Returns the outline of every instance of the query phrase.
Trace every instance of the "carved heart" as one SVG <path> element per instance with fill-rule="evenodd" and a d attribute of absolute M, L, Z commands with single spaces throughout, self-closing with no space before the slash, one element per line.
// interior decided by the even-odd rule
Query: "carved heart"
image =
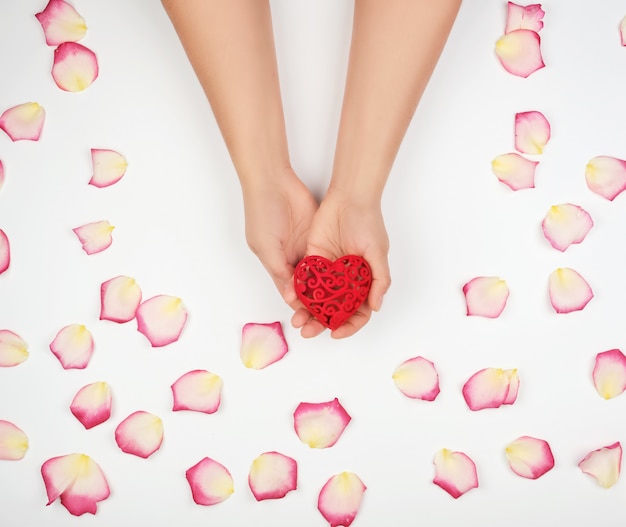
<path fill-rule="evenodd" d="M 333 330 L 339 327 L 355 313 L 358 308 L 367 298 L 371 284 L 372 279 L 370 267 L 362 257 L 353 255 L 346 255 L 332 262 L 325 258 L 318 256 L 307 256 L 299 262 L 294 271 L 294 284 L 297 295 L 311 314 L 325 326 Z"/>

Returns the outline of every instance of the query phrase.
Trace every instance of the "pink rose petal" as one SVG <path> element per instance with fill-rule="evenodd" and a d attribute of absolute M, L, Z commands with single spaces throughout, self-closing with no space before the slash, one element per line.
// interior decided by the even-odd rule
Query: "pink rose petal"
<path fill-rule="evenodd" d="M 163 424 L 161 419 L 157 416 L 144 411 L 136 411 L 130 415 L 119 424 L 115 431 L 115 440 L 119 447 L 123 452 L 143 458 L 147 458 L 159 449 L 163 440 Z"/>
<path fill-rule="evenodd" d="M 557 313 L 569 313 L 575 311 L 582 310 L 593 297 L 593 292 L 590 286 L 580 274 L 571 268 L 558 268 L 549 275 L 549 293 L 551 304 Z"/>
<path fill-rule="evenodd" d="M 569 203 L 553 205 L 546 215 L 542 223 L 542 229 L 545 237 L 554 248 L 560 251 L 565 251 L 571 244 L 578 244 L 582 242 L 594 224 L 592 219 L 588 212 L 581 208 L 580 206 Z"/>
<path fill-rule="evenodd" d="M 490 318 L 498 318 L 503 311 L 509 296 L 509 290 L 505 280 L 495 277 L 477 277 L 467 282 L 463 287 L 463 292 L 465 296 L 466 306 L 466 314 L 469 316 L 480 316 Z"/>
<path fill-rule="evenodd" d="M 249 486 L 256 500 L 260 501 L 268 499 L 278 499 L 282 498 L 289 492 L 297 488 L 297 464 L 295 460 L 290 457 L 277 452 L 265 452 L 257 457 L 253 462 L 250 469 L 248 480 Z"/>
<path fill-rule="evenodd" d="M 515 115 L 515 147 L 520 153 L 535 155 L 543 153 L 544 148 L 550 139 L 551 133 L 550 124 L 542 113 L 537 111 L 520 112 Z"/>
<path fill-rule="evenodd" d="M 217 375 L 204 370 L 194 370 L 184 374 L 177 380 L 171 386 L 174 402 L 173 407 L 173 411 L 189 410 L 211 414 L 217 411 L 220 405 L 223 382 L 221 378 Z"/>
<path fill-rule="evenodd" d="M 545 440 L 527 436 L 522 436 L 506 446 L 505 451 L 508 462 L 511 469 L 514 473 L 522 477 L 535 480 L 540 477 L 553 468 L 555 463 L 553 455 L 549 445 Z"/>
<path fill-rule="evenodd" d="M 25 140 L 38 141 L 42 131 L 45 119 L 45 109 L 36 102 L 27 102 L 8 109 L 0 116 L 0 127 L 9 137 L 12 141 Z"/>
<path fill-rule="evenodd" d="M 111 225 L 108 221 L 104 220 L 86 224 L 72 229 L 78 238 L 82 245 L 83 250 L 89 255 L 101 252 L 109 247 L 112 242 L 112 238 L 111 234 L 115 227 Z"/>
<path fill-rule="evenodd" d="M 525 78 L 545 66 L 541 53 L 540 44 L 540 37 L 536 32 L 526 29 L 518 29 L 510 32 L 502 36 L 496 43 L 495 51 L 497 56 L 505 70 L 514 75 Z"/>
<path fill-rule="evenodd" d="M 492 162 L 492 170 L 497 179 L 515 191 L 535 187 L 534 181 L 536 168 L 539 162 L 529 160 L 516 153 L 508 153 L 496 157 Z"/>
<path fill-rule="evenodd" d="M 89 87 L 95 80 L 98 76 L 99 71 L 97 58 L 94 52 L 82 45 L 75 42 L 63 42 L 54 50 L 54 60 L 52 68 L 52 76 L 58 87 L 65 91 L 72 92 L 79 92 Z"/>
<path fill-rule="evenodd" d="M 0 330 L 0 367 L 12 367 L 23 363 L 29 356 L 27 344 L 19 335 L 9 330 Z"/>
<path fill-rule="evenodd" d="M 277 321 L 272 323 L 249 323 L 245 324 L 242 330 L 242 340 L 240 352 L 240 356 L 243 363 L 247 368 L 257 369 L 262 369 L 282 359 L 288 351 L 288 346 L 284 336 L 281 323 Z"/>
<path fill-rule="evenodd" d="M 70 454 L 49 459 L 42 464 L 41 471 L 48 498 L 48 506 L 60 497 L 61 503 L 72 515 L 79 516 L 85 513 L 95 514 L 97 510 L 97 503 L 108 498 L 111 493 L 105 476 L 98 464 L 85 454 Z"/>
<path fill-rule="evenodd" d="M 4 273 L 8 269 L 10 265 L 10 259 L 11 254 L 9 241 L 7 236 L 4 231 L 0 228 L 0 274 Z"/>
<path fill-rule="evenodd" d="M 355 473 L 349 472 L 343 472 L 333 476 L 325 483 L 320 492 L 318 498 L 318 509 L 322 515 L 329 523 L 331 527 L 349 527 L 354 520 L 360 508 L 362 500 L 366 487 L 361 480 Z"/>
<path fill-rule="evenodd" d="M 434 401 L 440 392 L 439 383 L 439 376 L 433 363 L 425 358 L 419 356 L 407 360 L 397 367 L 392 377 L 399 390 L 407 397 L 429 401 Z"/>
<path fill-rule="evenodd" d="M 4 420 L 0 420 L 0 460 L 19 460 L 24 457 L 29 446 L 28 437 L 22 430 L 12 423 Z"/>
<path fill-rule="evenodd" d="M 543 22 L 542 20 L 545 14 L 541 7 L 541 4 L 533 4 L 525 6 L 518 5 L 512 2 L 508 2 L 507 13 L 507 17 L 505 33 L 520 29 L 527 29 L 538 33 L 543 27 Z"/>
<path fill-rule="evenodd" d="M 142 296 L 141 290 L 135 279 L 124 275 L 120 275 L 106 281 L 101 284 L 100 292 L 101 299 L 100 320 L 107 320 L 119 323 L 125 323 L 135 318 L 136 312 L 141 302 Z"/>
<path fill-rule="evenodd" d="M 502 404 L 505 405 L 511 405 L 515 403 L 518 394 L 520 382 L 518 374 L 516 369 L 508 369 L 503 371 L 508 378 L 508 391 L 507 395 Z"/>
<path fill-rule="evenodd" d="M 94 346 L 94 342 L 91 333 L 84 325 L 74 324 L 63 327 L 57 334 L 55 338 L 50 344 L 50 349 L 60 362 L 64 369 L 84 369 L 88 364 L 93 352 Z"/>
<path fill-rule="evenodd" d="M 294 413 L 294 428 L 300 440 L 312 448 L 327 448 L 333 446 L 337 441 L 349 423 L 351 418 L 340 403 L 336 397 L 333 401 L 318 403 L 313 403 L 301 402 L 296 409 Z"/>
<path fill-rule="evenodd" d="M 476 411 L 488 408 L 497 408 L 504 404 L 512 404 L 516 400 L 519 384 L 519 380 L 516 369 L 504 370 L 500 368 L 486 368 L 477 372 L 470 377 L 463 387 L 462 392 L 464 398 L 468 406 L 472 411 Z"/>
<path fill-rule="evenodd" d="M 86 429 L 92 428 L 108 420 L 111 414 L 112 397 L 109 385 L 105 382 L 94 382 L 83 387 L 79 390 L 71 402 L 70 409 L 72 413 Z"/>
<path fill-rule="evenodd" d="M 89 182 L 89 184 L 99 188 L 107 187 L 116 183 L 123 177 L 126 171 L 128 164 L 126 159 L 123 155 L 116 151 L 108 149 L 91 149 L 93 173 L 92 177 Z"/>
<path fill-rule="evenodd" d="M 222 502 L 230 497 L 234 491 L 234 484 L 233 479 L 229 471 L 223 465 L 212 459 L 206 457 L 186 471 L 186 476 L 192 492 L 192 496 L 195 503 L 201 505 L 210 506 Z"/>
<path fill-rule="evenodd" d="M 75 42 L 81 39 L 85 35 L 87 28 L 84 20 L 72 6 L 63 0 L 50 0 L 45 9 L 41 12 L 34 15 L 40 23 L 44 32 L 47 46 L 55 46 L 64 42 Z"/>
<path fill-rule="evenodd" d="M 608 488 L 612 487 L 618 480 L 620 475 L 622 456 L 622 448 L 620 442 L 616 443 L 593 451 L 586 455 L 584 459 L 577 465 L 584 473 L 593 477 L 601 487 Z"/>
<path fill-rule="evenodd" d="M 596 354 L 596 357 L 592 375 L 595 388 L 599 395 L 607 400 L 618 396 L 626 390 L 626 356 L 618 349 L 613 349 Z"/>
<path fill-rule="evenodd" d="M 167 345 L 178 340 L 186 323 L 187 317 L 187 311 L 180 298 L 168 295 L 158 295 L 147 300 L 140 304 L 136 312 L 136 316 L 138 325 L 138 331 L 145 335 L 153 347 L 159 347 Z"/>
<path fill-rule="evenodd" d="M 433 482 L 447 492 L 456 499 L 468 491 L 479 486 L 475 463 L 463 452 L 455 452 L 444 448 L 436 453 L 433 461 L 435 468 L 435 475 Z"/>
<path fill-rule="evenodd" d="M 585 177 L 588 188 L 593 192 L 611 201 L 626 189 L 626 161 L 618 158 L 607 156 L 598 156 L 591 159 L 586 166 Z"/>
<path fill-rule="evenodd" d="M 622 46 L 626 46 L 626 15 L 622 20 L 620 24 L 620 36 L 621 44 Z"/>

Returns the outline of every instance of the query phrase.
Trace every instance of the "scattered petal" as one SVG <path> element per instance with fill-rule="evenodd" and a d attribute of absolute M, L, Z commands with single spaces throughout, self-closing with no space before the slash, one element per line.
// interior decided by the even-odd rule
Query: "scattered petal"
<path fill-rule="evenodd" d="M 28 437 L 22 430 L 12 423 L 4 420 L 0 420 L 0 460 L 19 460 L 24 457 L 29 446 Z"/>
<path fill-rule="evenodd" d="M 588 188 L 593 192 L 611 201 L 626 189 L 626 161 L 618 158 L 607 156 L 598 156 L 591 159 L 586 166 L 585 177 Z"/>
<path fill-rule="evenodd" d="M 514 404 L 517 398 L 520 383 L 519 376 L 516 369 L 508 369 L 504 371 L 508 378 L 508 385 L 509 387 L 507 395 L 502 404 L 505 405 L 509 405 Z"/>
<path fill-rule="evenodd" d="M 82 245 L 83 250 L 89 255 L 101 252 L 109 247 L 112 242 L 112 238 L 111 234 L 115 227 L 111 225 L 108 221 L 104 220 L 86 224 L 72 229 L 78 238 Z"/>
<path fill-rule="evenodd" d="M 20 364 L 26 360 L 29 356 L 27 344 L 20 336 L 13 332 L 8 330 L 0 330 L 0 367 L 12 367 Z"/>
<path fill-rule="evenodd" d="M 433 461 L 435 468 L 435 476 L 432 482 L 439 486 L 456 499 L 468 491 L 479 486 L 475 463 L 463 452 L 455 452 L 444 448 L 436 453 Z"/>
<path fill-rule="evenodd" d="M 536 187 L 534 182 L 536 167 L 539 162 L 529 160 L 516 153 L 508 153 L 496 157 L 491 163 L 493 172 L 500 181 L 515 191 L 522 189 L 532 188 Z"/>
<path fill-rule="evenodd" d="M 582 310 L 593 297 L 593 292 L 590 286 L 580 274 L 571 268 L 558 268 L 549 275 L 549 293 L 551 304 L 557 313 L 569 313 L 575 311 Z"/>
<path fill-rule="evenodd" d="M 200 505 L 210 506 L 222 502 L 231 496 L 234 491 L 234 484 L 233 479 L 229 471 L 220 463 L 212 459 L 206 457 L 186 471 L 186 477 L 191 489 L 194 502 Z"/>
<path fill-rule="evenodd" d="M 519 379 L 516 369 L 504 370 L 500 368 L 485 368 L 472 375 L 464 385 L 462 390 L 463 396 L 469 408 L 474 411 L 489 408 L 497 408 L 504 404 L 512 404 L 516 401 L 519 384 Z"/>
<path fill-rule="evenodd" d="M 551 134 L 550 124 L 542 113 L 538 111 L 519 112 L 515 116 L 515 147 L 519 152 L 527 154 L 542 154 L 544 149 L 550 138 Z"/>
<path fill-rule="evenodd" d="M 43 29 L 47 45 L 51 46 L 55 46 L 64 42 L 76 42 L 83 38 L 86 32 L 87 28 L 84 20 L 72 6 L 63 0 L 50 0 L 45 9 L 41 12 L 35 15 Z"/>
<path fill-rule="evenodd" d="M 88 364 L 93 352 L 94 346 L 94 342 L 91 333 L 84 325 L 77 324 L 73 324 L 63 327 L 57 334 L 55 338 L 50 344 L 50 349 L 60 362 L 64 369 L 84 369 Z"/>
<path fill-rule="evenodd" d="M 554 248 L 560 251 L 565 251 L 571 244 L 578 244 L 582 242 L 594 224 L 592 219 L 588 212 L 583 209 L 579 206 L 569 203 L 553 205 L 546 215 L 542 223 L 542 229 L 545 237 Z"/>
<path fill-rule="evenodd" d="M 90 86 L 98 76 L 99 71 L 97 58 L 94 52 L 82 45 L 75 42 L 63 42 L 54 50 L 54 60 L 52 70 L 52 76 L 58 87 L 65 91 L 72 92 L 78 92 L 82 91 Z"/>
<path fill-rule="evenodd" d="M 508 462 L 511 469 L 514 473 L 522 477 L 535 480 L 540 477 L 553 468 L 555 463 L 553 455 L 549 445 L 545 440 L 527 436 L 522 436 L 517 439 L 506 446 L 505 451 Z"/>
<path fill-rule="evenodd" d="M 48 506 L 60 497 L 61 503 L 72 515 L 79 516 L 85 513 L 95 514 L 97 510 L 97 503 L 108 498 L 111 493 L 105 476 L 98 464 L 91 458 L 84 454 L 70 454 L 49 459 L 42 464 L 41 471 L 48 498 Z"/>
<path fill-rule="evenodd" d="M 135 318 L 136 312 L 141 302 L 142 296 L 141 290 L 135 279 L 124 275 L 120 275 L 102 283 L 100 288 L 101 300 L 100 320 L 107 320 L 119 323 L 127 322 Z"/>
<path fill-rule="evenodd" d="M 336 397 L 333 401 L 318 403 L 313 403 L 301 402 L 296 409 L 294 413 L 294 428 L 300 440 L 312 448 L 325 448 L 333 446 L 337 441 L 349 423 L 351 418 L 340 403 Z"/>
<path fill-rule="evenodd" d="M 490 318 L 498 318 L 503 311 L 509 296 L 509 290 L 505 280 L 495 277 L 475 277 L 463 286 L 463 292 L 465 296 L 466 306 L 466 314 L 469 316 L 480 316 Z"/>
<path fill-rule="evenodd" d="M 288 348 L 283 332 L 281 323 L 277 321 L 272 323 L 248 323 L 243 326 L 242 333 L 242 342 L 240 352 L 241 359 L 243 363 L 247 368 L 257 369 L 262 369 L 282 359 L 287 352 Z"/>
<path fill-rule="evenodd" d="M 525 6 L 518 5 L 512 2 L 508 2 L 506 27 L 505 32 L 506 33 L 520 29 L 527 29 L 538 33 L 543 27 L 543 22 L 542 20 L 545 14 L 541 7 L 541 4 L 533 4 Z"/>
<path fill-rule="evenodd" d="M 115 431 L 115 440 L 119 447 L 123 452 L 143 458 L 147 458 L 159 449 L 163 440 L 163 424 L 161 419 L 157 416 L 144 411 L 136 411 L 130 415 L 119 424 Z"/>
<path fill-rule="evenodd" d="M 107 187 L 119 181 L 125 174 L 128 164 L 126 159 L 123 155 L 116 151 L 108 149 L 91 149 L 93 173 L 92 177 L 89 182 L 89 184 L 99 188 Z"/>
<path fill-rule="evenodd" d="M 540 37 L 536 32 L 526 29 L 518 29 L 510 32 L 502 36 L 496 43 L 495 51 L 497 56 L 505 70 L 514 75 L 525 78 L 545 66 L 541 53 L 540 44 Z"/>
<path fill-rule="evenodd" d="M 70 409 L 72 413 L 85 428 L 89 429 L 108 420 L 111 414 L 112 397 L 109 385 L 105 382 L 94 382 L 83 387 L 79 390 L 71 402 Z"/>
<path fill-rule="evenodd" d="M 0 274 L 4 273 L 8 269 L 10 265 L 10 258 L 11 254 L 9 241 L 7 236 L 4 231 L 0 228 Z"/>
<path fill-rule="evenodd" d="M 145 335 L 153 347 L 159 347 L 167 345 L 178 340 L 181 334 L 187 319 L 187 311 L 181 299 L 177 297 L 166 295 L 158 295 L 147 300 L 140 304 L 136 312 L 136 316 L 138 325 L 138 331 Z"/>
<path fill-rule="evenodd" d="M 618 396 L 626 390 L 626 356 L 618 349 L 613 349 L 596 354 L 596 357 L 592 375 L 595 388 L 600 396 L 607 400 Z"/>
<path fill-rule="evenodd" d="M 322 515 L 329 523 L 331 527 L 336 527 L 341 526 L 348 527 L 354 520 L 359 510 L 366 487 L 357 475 L 351 472 L 342 472 L 331 477 L 324 485 L 319 493 L 318 502 L 318 509 Z"/>
<path fill-rule="evenodd" d="M 25 140 L 38 141 L 42 131 L 45 119 L 45 109 L 36 102 L 27 102 L 8 109 L 0 116 L 0 127 L 9 137 L 12 141 Z"/>
<path fill-rule="evenodd" d="M 173 411 L 189 410 L 211 414 L 217 411 L 220 405 L 223 382 L 221 378 L 217 375 L 204 370 L 194 370 L 184 374 L 177 380 L 171 386 L 174 402 L 173 407 Z"/>
<path fill-rule="evenodd" d="M 434 401 L 440 392 L 439 383 L 439 376 L 433 363 L 425 358 L 419 356 L 407 360 L 397 367 L 392 377 L 399 390 L 407 397 L 429 401 Z"/>
<path fill-rule="evenodd" d="M 622 453 L 622 448 L 619 441 L 613 444 L 593 451 L 586 455 L 584 459 L 577 465 L 583 472 L 595 478 L 598 484 L 605 488 L 610 488 L 618 481 L 621 469 Z"/>
<path fill-rule="evenodd" d="M 622 20 L 620 24 L 620 36 L 621 44 L 622 46 L 626 46 L 626 15 Z"/>
<path fill-rule="evenodd" d="M 297 464 L 295 460 L 290 457 L 277 452 L 265 452 L 257 457 L 253 462 L 250 469 L 248 480 L 249 486 L 256 500 L 277 499 L 283 498 L 287 493 L 297 488 Z"/>

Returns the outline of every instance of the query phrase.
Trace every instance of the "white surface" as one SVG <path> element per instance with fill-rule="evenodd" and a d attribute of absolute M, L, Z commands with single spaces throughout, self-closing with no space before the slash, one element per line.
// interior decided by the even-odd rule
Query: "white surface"
<path fill-rule="evenodd" d="M 60 92 L 49 75 L 52 54 L 33 15 L 46 1 L 0 3 L 0 110 L 34 99 L 46 107 L 47 119 L 41 141 L 12 143 L 0 132 L 0 158 L 5 164 L 6 184 L 0 191 L 0 227 L 9 235 L 14 253 L 10 270 L 0 277 L 0 324 L 28 340 L 31 357 L 22 366 L 0 370 L 0 417 L 21 426 L 30 437 L 31 448 L 21 462 L 0 462 L 0 523 L 9 527 L 40 525 L 326 526 L 316 508 L 317 492 L 330 476 L 345 469 L 358 473 L 368 488 L 354 526 L 430 526 L 623 525 L 625 480 L 604 491 L 575 466 L 588 451 L 626 438 L 626 395 L 606 402 L 595 393 L 590 376 L 595 353 L 626 344 L 624 332 L 626 196 L 609 203 L 586 189 L 583 168 L 594 155 L 624 157 L 626 54 L 616 29 L 626 10 L 621 0 L 590 3 L 546 0 L 542 47 L 547 67 L 524 80 L 509 75 L 499 66 L 492 47 L 504 28 L 505 1 L 466 0 L 445 51 L 406 136 L 385 193 L 384 210 L 391 241 L 390 260 L 394 282 L 382 311 L 355 337 L 337 342 L 325 335 L 306 342 L 288 324 L 290 313 L 243 239 L 243 209 L 235 174 L 209 108 L 167 17 L 157 1 L 73 1 L 90 28 L 83 43 L 98 53 L 101 77 L 82 94 Z M 330 172 L 349 41 L 352 4 L 330 0 L 277 0 L 272 3 L 293 167 L 319 196 Z M 164 292 L 182 297 L 191 316 L 180 342 L 154 350 L 133 326 L 99 322 L 99 283 L 120 273 L 136 277 L 146 298 Z M 84 451 L 100 463 L 110 482 L 112 497 L 99 504 L 98 515 L 74 518 L 57 502 L 48 507 L 39 467 L 49 456 Z M 524 110 L 541 110 L 552 123 L 553 138 L 539 164 L 535 189 L 515 193 L 496 181 L 489 167 L 494 156 L 513 150 L 513 116 Z M 337 396 L 354 418 L 335 447 L 316 452 L 301 444 L 292 429 L 292 412 L 300 401 L 325 401 Z M 460 389 L 469 375 L 486 366 L 518 367 L 522 386 L 515 406 L 473 413 L 464 404 Z M 300 488 L 281 500 L 256 503 L 246 484 L 250 462 L 265 450 L 277 450 L 298 459 Z M 282 361 L 262 371 L 247 371 L 237 357 L 241 328 L 245 322 L 282 320 L 291 350 Z M 211 370 L 224 378 L 223 406 L 213 416 L 171 411 L 170 383 L 195 367 Z M 570 201 L 589 210 L 596 224 L 584 243 L 559 254 L 544 241 L 538 225 L 550 205 Z M 162 416 L 166 435 L 162 449 L 146 461 L 122 453 L 113 442 L 115 425 L 139 408 Z M 216 507 L 194 505 L 183 472 L 206 455 L 228 466 L 235 480 L 235 495 Z M 464 451 L 476 462 L 481 486 L 455 501 L 432 482 L 434 452 L 443 447 Z M 548 439 L 558 466 L 538 481 L 521 480 L 508 469 L 502 447 L 522 434 Z M 499 275 L 507 280 L 512 294 L 503 315 L 495 321 L 465 316 L 461 285 L 476 275 Z M 587 278 L 597 295 L 583 312 L 556 316 L 547 299 L 547 276 L 558 266 L 572 266 Z M 420 354 L 435 362 L 441 377 L 441 394 L 433 404 L 403 398 L 390 377 L 399 363 Z M 64 371 L 47 347 L 58 329 L 69 323 L 84 323 L 94 334 L 97 350 L 84 371 Z M 115 411 L 109 421 L 87 432 L 67 409 L 78 388 L 99 379 L 112 384 Z M 112 188 L 89 187 L 91 147 L 119 149 L 130 160 L 127 175 Z M 101 254 L 86 257 L 70 229 L 102 218 L 117 226 L 112 247 Z"/>

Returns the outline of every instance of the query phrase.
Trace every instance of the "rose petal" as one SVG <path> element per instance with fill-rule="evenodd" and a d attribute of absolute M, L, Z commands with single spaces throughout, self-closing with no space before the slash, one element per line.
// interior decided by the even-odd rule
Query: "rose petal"
<path fill-rule="evenodd" d="M 12 423 L 4 420 L 0 420 L 0 460 L 19 460 L 24 457 L 29 446 L 28 437 L 22 430 Z"/>
<path fill-rule="evenodd" d="M 281 323 L 277 321 L 272 323 L 248 323 L 243 326 L 242 333 L 242 340 L 240 352 L 240 356 L 243 363 L 247 368 L 257 369 L 262 369 L 282 359 L 287 352 L 288 348 L 283 332 Z"/>
<path fill-rule="evenodd" d="M 507 395 L 502 404 L 505 405 L 509 405 L 514 404 L 517 398 L 520 383 L 519 376 L 516 369 L 508 369 L 503 371 L 507 375 L 508 381 L 508 391 Z"/>
<path fill-rule="evenodd" d="M 290 457 L 277 452 L 265 452 L 257 457 L 253 462 L 250 469 L 248 480 L 249 486 L 256 500 L 277 499 L 283 498 L 287 493 L 297 488 L 297 464 L 295 460 Z"/>
<path fill-rule="evenodd" d="M 85 428 L 89 429 L 108 420 L 111 414 L 112 397 L 109 385 L 105 382 L 95 382 L 82 387 L 77 393 L 71 402 L 70 409 L 72 413 Z"/>
<path fill-rule="evenodd" d="M 136 312 L 141 302 L 142 296 L 141 290 L 135 279 L 124 275 L 120 275 L 106 281 L 101 284 L 100 292 L 101 300 L 100 320 L 107 320 L 119 323 L 127 322 L 135 318 Z"/>
<path fill-rule="evenodd" d="M 463 292 L 465 296 L 466 306 L 466 314 L 469 316 L 480 316 L 490 318 L 497 318 L 503 311 L 509 296 L 509 290 L 505 280 L 495 277 L 477 277 L 467 282 L 463 287 Z"/>
<path fill-rule="evenodd" d="M 519 380 L 515 369 L 505 370 L 498 368 L 485 368 L 477 372 L 470 377 L 463 387 L 462 392 L 464 398 L 469 408 L 474 411 L 489 408 L 497 408 L 504 404 L 511 404 L 515 401 L 519 384 Z M 512 387 L 513 391 L 511 397 L 509 397 L 509 392 Z"/>
<path fill-rule="evenodd" d="M 212 459 L 206 457 L 186 471 L 186 477 L 191 489 L 194 502 L 200 505 L 210 506 L 222 502 L 231 496 L 234 491 L 234 484 L 233 479 L 229 471 L 223 465 Z"/>
<path fill-rule="evenodd" d="M 97 502 L 107 499 L 110 494 L 108 483 L 99 465 L 91 458 L 84 454 L 70 454 L 49 459 L 41 466 L 41 471 L 49 501 L 48 506 L 60 497 L 61 503 L 72 515 L 79 516 L 85 513 L 95 514 L 97 509 Z"/>
<path fill-rule="evenodd" d="M 336 397 L 333 401 L 318 403 L 313 403 L 301 402 L 296 409 L 294 413 L 294 428 L 300 440 L 312 448 L 325 448 L 333 446 L 337 441 L 349 423 L 351 418 L 340 403 Z"/>
<path fill-rule="evenodd" d="M 607 400 L 618 396 L 626 390 L 626 356 L 618 349 L 613 349 L 596 354 L 596 357 L 592 375 L 595 388 L 600 396 Z"/>
<path fill-rule="evenodd" d="M 204 370 L 194 370 L 184 374 L 177 380 L 171 386 L 174 402 L 173 407 L 173 411 L 189 410 L 211 414 L 217 411 L 220 405 L 223 382 L 221 378 L 217 375 Z"/>
<path fill-rule="evenodd" d="M 123 452 L 143 458 L 147 458 L 159 449 L 163 440 L 163 424 L 161 419 L 157 416 L 144 411 L 136 411 L 130 415 L 119 424 L 115 431 L 115 440 L 119 447 Z"/>
<path fill-rule="evenodd" d="M 622 46 L 626 46 L 626 15 L 622 20 L 620 24 L 620 36 L 621 44 Z"/>
<path fill-rule="evenodd" d="M 542 229 L 545 237 L 554 248 L 560 251 L 565 251 L 571 244 L 578 244 L 582 242 L 594 224 L 592 219 L 588 212 L 583 209 L 579 206 L 569 203 L 553 205 L 546 215 L 542 223 Z"/>
<path fill-rule="evenodd" d="M 468 491 L 479 486 L 475 463 L 463 452 L 455 452 L 444 448 L 436 453 L 433 462 L 435 469 L 435 475 L 433 482 L 447 492 L 456 499 Z"/>
<path fill-rule="evenodd" d="M 545 440 L 527 436 L 522 436 L 517 439 L 506 446 L 505 451 L 508 462 L 511 469 L 514 473 L 522 477 L 535 480 L 540 477 L 553 468 L 555 463 L 553 455 L 549 445 Z"/>
<path fill-rule="evenodd" d="M 86 224 L 72 229 L 81 243 L 82 247 L 86 254 L 91 255 L 102 251 L 108 248 L 112 242 L 112 238 L 111 234 L 114 228 L 108 221 L 103 220 Z"/>
<path fill-rule="evenodd" d="M 598 484 L 605 488 L 610 488 L 618 481 L 621 469 L 622 449 L 620 441 L 613 444 L 593 451 L 586 455 L 584 459 L 577 465 L 583 472 L 595 478 Z"/>
<path fill-rule="evenodd" d="M 168 295 L 158 295 L 147 300 L 141 303 L 136 311 L 136 315 L 138 326 L 138 331 L 145 335 L 153 347 L 159 347 L 167 345 L 178 340 L 181 334 L 187 319 L 187 311 L 180 298 Z"/>
<path fill-rule="evenodd" d="M 533 4 L 525 6 L 518 5 L 512 2 L 508 2 L 507 13 L 507 17 L 505 33 L 520 29 L 527 29 L 532 31 L 539 32 L 543 27 L 543 22 L 542 20 L 545 14 L 541 7 L 541 4 Z"/>
<path fill-rule="evenodd" d="M 20 364 L 26 360 L 29 355 L 26 342 L 17 334 L 8 330 L 0 330 L 0 367 L 12 367 Z"/>
<path fill-rule="evenodd" d="M 35 15 L 43 29 L 47 45 L 51 46 L 55 46 L 64 42 L 75 42 L 81 39 L 85 35 L 87 28 L 84 20 L 72 6 L 63 0 L 50 0 L 45 9 L 41 12 Z"/>
<path fill-rule="evenodd" d="M 497 56 L 505 70 L 514 75 L 525 78 L 545 66 L 541 53 L 540 44 L 540 37 L 536 32 L 526 29 L 518 29 L 505 34 L 496 42 L 495 51 Z"/>
<path fill-rule="evenodd" d="M 361 480 L 355 473 L 349 472 L 343 472 L 333 476 L 325 483 L 320 492 L 318 498 L 318 509 L 322 515 L 329 523 L 331 527 L 336 527 L 341 526 L 348 527 L 354 520 L 359 510 L 366 487 Z"/>
<path fill-rule="evenodd" d="M 0 116 L 0 127 L 9 137 L 12 141 L 25 140 L 38 141 L 42 131 L 45 119 L 45 109 L 36 102 L 27 102 L 8 109 Z"/>
<path fill-rule="evenodd" d="M 521 189 L 534 188 L 535 173 L 538 162 L 529 160 L 516 153 L 508 153 L 497 157 L 491 162 L 493 172 L 500 181 L 515 191 Z"/>
<path fill-rule="evenodd" d="M 439 383 L 439 376 L 433 363 L 425 358 L 419 356 L 407 360 L 397 367 L 392 377 L 399 390 L 407 397 L 429 401 L 434 401 L 440 392 Z"/>
<path fill-rule="evenodd" d="M 50 349 L 60 362 L 64 369 L 84 369 L 88 364 L 94 349 L 94 342 L 91 333 L 84 325 L 73 324 L 63 327 L 57 334 L 55 338 L 49 345 Z"/>
<path fill-rule="evenodd" d="M 590 286 L 580 274 L 571 268 L 558 268 L 549 275 L 549 293 L 551 304 L 557 313 L 569 313 L 575 311 L 582 310 L 593 297 L 593 292 Z"/>
<path fill-rule="evenodd" d="M 97 58 L 94 52 L 82 45 L 75 42 L 63 42 L 54 50 L 54 60 L 52 68 L 52 76 L 58 87 L 65 91 L 72 92 L 79 92 L 89 87 L 95 80 L 98 76 L 99 71 Z"/>
<path fill-rule="evenodd" d="M 0 274 L 4 273 L 8 269 L 10 265 L 10 258 L 11 254 L 9 241 L 7 236 L 4 231 L 0 228 Z"/>
<path fill-rule="evenodd" d="M 542 113 L 537 111 L 530 111 L 515 114 L 515 147 L 519 152 L 527 154 L 542 154 L 544 149 L 550 138 L 551 134 L 550 124 Z"/>
<path fill-rule="evenodd" d="M 108 187 L 119 181 L 125 174 L 128 164 L 126 159 L 123 155 L 116 151 L 108 149 L 91 149 L 93 173 L 92 177 L 88 183 L 98 188 Z"/>
<path fill-rule="evenodd" d="M 585 177 L 588 188 L 593 192 L 611 201 L 626 189 L 626 161 L 618 158 L 607 156 L 598 156 L 591 159 L 586 166 Z"/>

